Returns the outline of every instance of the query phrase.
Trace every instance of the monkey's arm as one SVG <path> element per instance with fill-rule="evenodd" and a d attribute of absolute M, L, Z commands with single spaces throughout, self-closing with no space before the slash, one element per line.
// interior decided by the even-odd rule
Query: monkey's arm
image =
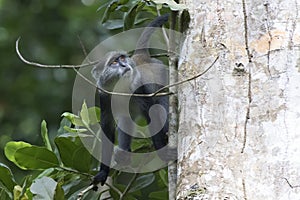
<path fill-rule="evenodd" d="M 94 185 L 94 186 L 93 190 L 97 191 L 98 187 L 97 186 L 100 182 L 103 186 L 109 174 L 110 165 L 113 151 L 115 136 L 115 127 L 114 120 L 112 114 L 110 105 L 111 101 L 109 96 L 105 94 L 101 94 L 100 96 L 101 122 L 100 121 L 101 126 L 102 138 L 101 136 L 102 149 L 101 154 L 102 152 L 100 170 L 94 177 L 92 184 Z"/>

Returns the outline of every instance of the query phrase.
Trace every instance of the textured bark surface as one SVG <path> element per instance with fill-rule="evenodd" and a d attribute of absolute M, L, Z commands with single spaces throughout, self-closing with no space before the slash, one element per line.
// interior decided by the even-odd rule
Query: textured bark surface
<path fill-rule="evenodd" d="M 226 0 L 222 1 L 186 0 L 181 2 L 188 6 L 191 17 L 190 28 L 181 54 L 179 70 L 179 79 L 185 79 L 205 70 L 219 54 L 219 60 L 210 71 L 203 76 L 179 87 L 179 149 L 177 198 L 197 197 L 201 199 L 284 199 L 300 199 L 300 25 L 299 0 L 271 0 L 267 1 L 255 0 Z"/>

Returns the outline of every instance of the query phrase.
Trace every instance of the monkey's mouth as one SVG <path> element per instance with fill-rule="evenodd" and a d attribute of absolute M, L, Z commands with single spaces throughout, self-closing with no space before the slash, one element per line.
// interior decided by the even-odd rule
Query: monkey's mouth
<path fill-rule="evenodd" d="M 129 74 L 129 71 L 131 71 L 131 68 L 128 68 L 128 67 L 124 69 L 122 73 L 122 77 L 123 76 L 126 74 L 130 75 Z M 128 73 L 127 74 L 127 72 L 128 72 Z"/>
<path fill-rule="evenodd" d="M 132 67 L 128 64 L 126 64 L 126 65 L 123 69 L 122 75 L 123 77 L 126 73 L 126 76 L 128 76 L 132 75 L 133 71 Z M 130 74 L 129 72 L 130 70 Z"/>

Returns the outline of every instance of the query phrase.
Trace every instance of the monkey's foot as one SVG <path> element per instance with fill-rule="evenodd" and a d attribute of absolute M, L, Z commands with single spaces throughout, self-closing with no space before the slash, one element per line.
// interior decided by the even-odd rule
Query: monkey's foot
<path fill-rule="evenodd" d="M 98 185 L 100 182 L 102 187 L 103 186 L 108 176 L 108 173 L 106 171 L 102 170 L 97 174 L 95 175 L 91 184 L 92 185 L 95 187 L 91 188 L 95 191 L 99 190 L 98 189 Z"/>

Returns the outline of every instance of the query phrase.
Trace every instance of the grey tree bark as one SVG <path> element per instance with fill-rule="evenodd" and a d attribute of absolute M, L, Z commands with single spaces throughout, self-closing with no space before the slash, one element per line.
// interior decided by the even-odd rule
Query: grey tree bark
<path fill-rule="evenodd" d="M 219 56 L 217 63 L 203 76 L 188 83 L 179 86 L 178 98 L 179 104 L 179 124 L 178 143 L 179 151 L 178 168 L 177 199 L 239 199 L 258 200 L 276 199 L 289 200 L 300 199 L 300 31 L 299 0 L 218 0 L 214 1 L 198 0 L 185 0 L 180 3 L 185 3 L 189 9 L 191 21 L 179 63 L 179 80 L 185 79 L 203 71 Z"/>

